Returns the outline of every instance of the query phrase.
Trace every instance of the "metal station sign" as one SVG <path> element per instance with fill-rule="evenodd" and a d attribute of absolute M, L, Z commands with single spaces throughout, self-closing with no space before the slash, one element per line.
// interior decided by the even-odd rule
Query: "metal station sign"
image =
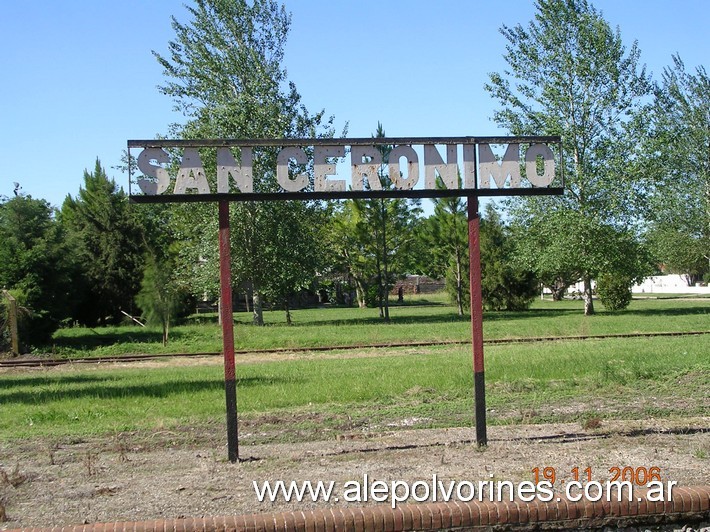
<path fill-rule="evenodd" d="M 396 138 L 240 140 L 133 140 L 128 142 L 129 156 L 132 148 L 142 148 L 135 158 L 140 175 L 131 176 L 130 197 L 137 202 L 214 201 L 225 199 L 233 201 L 296 199 L 339 199 L 373 197 L 404 197 L 415 198 L 477 195 L 488 196 L 542 194 L 559 194 L 564 186 L 559 164 L 559 137 L 441 137 L 437 138 Z M 261 190 L 254 180 L 254 161 L 267 149 L 277 156 L 275 168 L 270 168 L 279 190 Z M 337 160 L 348 161 L 348 171 L 335 173 Z M 505 145 L 505 151 L 496 157 L 492 145 Z M 384 187 L 379 176 L 389 175 L 391 186 Z M 208 157 L 213 161 L 211 169 L 202 161 Z M 383 160 L 383 146 L 387 146 L 387 160 Z M 437 187 L 438 180 L 444 188 Z"/>
<path fill-rule="evenodd" d="M 233 462 L 239 460 L 229 232 L 229 205 L 230 201 L 331 200 L 365 198 L 412 198 L 467 197 L 470 271 L 470 288 L 476 439 L 479 446 L 487 445 L 485 402 L 478 197 L 522 195 L 558 195 L 564 192 L 561 140 L 555 136 L 519 136 L 515 137 L 488 137 L 259 139 L 245 140 L 221 139 L 197 140 L 128 140 L 129 198 L 136 203 L 217 202 L 219 207 L 220 305 L 225 373 L 228 457 Z M 141 149 L 135 160 L 139 175 L 132 175 L 133 149 Z M 262 160 L 275 161 L 275 167 L 263 169 Z M 346 171 L 338 171 L 338 161 L 347 163 Z M 268 175 L 269 179 L 254 175 L 256 168 Z M 381 182 L 384 175 L 388 177 L 388 184 Z"/>

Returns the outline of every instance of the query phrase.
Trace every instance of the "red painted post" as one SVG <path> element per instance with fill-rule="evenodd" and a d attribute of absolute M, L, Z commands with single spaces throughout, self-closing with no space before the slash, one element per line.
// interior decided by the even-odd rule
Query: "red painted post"
<path fill-rule="evenodd" d="M 476 431 L 476 439 L 478 446 L 487 446 L 484 367 L 482 315 L 481 268 L 480 259 L 480 217 L 478 212 L 479 204 L 477 195 L 468 196 L 467 209 L 468 219 L 469 254 L 470 264 L 470 300 L 474 380 L 475 419 Z"/>
<path fill-rule="evenodd" d="M 220 271 L 220 315 L 222 327 L 225 382 L 228 458 L 230 462 L 237 462 L 239 458 L 238 447 L 237 412 L 236 383 L 233 322 L 231 275 L 229 202 L 221 199 L 218 204 L 219 214 L 219 249 Z"/>

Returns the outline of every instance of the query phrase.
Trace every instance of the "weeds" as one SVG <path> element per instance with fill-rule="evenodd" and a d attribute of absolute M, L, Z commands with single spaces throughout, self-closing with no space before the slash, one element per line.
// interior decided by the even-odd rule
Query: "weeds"
<path fill-rule="evenodd" d="M 84 456 L 83 463 L 87 476 L 91 477 L 96 475 L 98 471 L 96 461 L 97 463 L 98 455 L 90 451 L 87 451 Z"/>
<path fill-rule="evenodd" d="M 47 452 L 49 460 L 49 464 L 52 465 L 56 465 L 56 452 L 59 448 L 59 444 L 57 443 L 52 443 L 54 444 L 49 444 L 47 448 Z"/>
<path fill-rule="evenodd" d="M 693 452 L 693 456 L 696 458 L 703 460 L 708 458 L 708 454 L 706 450 L 702 448 L 698 448 Z"/>
<path fill-rule="evenodd" d="M 593 416 L 586 419 L 582 422 L 582 428 L 586 430 L 591 430 L 600 428 L 602 425 L 602 421 L 601 417 L 597 416 Z"/>
<path fill-rule="evenodd" d="M 23 484 L 28 478 L 27 474 L 21 471 L 20 472 L 19 463 L 16 463 L 14 468 L 9 474 L 2 468 L 0 468 L 0 480 L 4 486 L 11 486 L 14 488 L 16 488 Z"/>
<path fill-rule="evenodd" d="M 122 437 L 118 435 L 115 442 L 115 449 L 118 453 L 119 461 L 123 463 L 131 461 L 128 457 L 128 446 Z"/>

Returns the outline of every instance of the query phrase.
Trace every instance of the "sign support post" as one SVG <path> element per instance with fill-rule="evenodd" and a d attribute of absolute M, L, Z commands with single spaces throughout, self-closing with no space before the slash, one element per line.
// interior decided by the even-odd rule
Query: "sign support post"
<path fill-rule="evenodd" d="M 480 224 L 479 203 L 477 195 L 469 195 L 467 203 L 470 272 L 469 270 L 470 292 L 470 304 L 472 335 L 473 367 L 474 371 L 474 391 L 476 442 L 479 447 L 486 446 L 487 440 L 484 368 L 482 316 L 482 300 L 480 246 Z"/>
<path fill-rule="evenodd" d="M 232 296 L 231 275 L 229 201 L 221 199 L 218 203 L 219 219 L 219 252 L 220 274 L 220 316 L 222 327 L 225 383 L 226 411 L 227 428 L 228 458 L 231 463 L 239 461 L 238 441 L 236 382 L 234 342 Z"/>

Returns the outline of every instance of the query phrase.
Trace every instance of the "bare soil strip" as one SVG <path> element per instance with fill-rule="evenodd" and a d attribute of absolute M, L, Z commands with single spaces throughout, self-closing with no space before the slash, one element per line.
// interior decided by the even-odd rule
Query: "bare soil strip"
<path fill-rule="evenodd" d="M 647 468 L 658 467 L 663 481 L 676 481 L 680 487 L 707 484 L 707 458 L 710 451 L 710 417 L 681 419 L 609 420 L 599 429 L 582 429 L 579 424 L 518 425 L 489 427 L 489 448 L 481 449 L 470 443 L 476 436 L 473 428 L 397 430 L 375 434 L 351 431 L 334 438 L 300 442 L 245 445 L 241 447 L 243 463 L 228 463 L 222 426 L 190 426 L 150 433 L 121 433 L 110 436 L 56 440 L 39 438 L 0 443 L 0 467 L 9 481 L 0 485 L 8 521 L 0 524 L 0 529 L 21 527 L 157 519 L 168 519 L 365 506 L 372 501 L 348 503 L 322 500 L 258 502 L 252 482 L 262 485 L 264 481 L 333 481 L 340 492 L 347 481 L 362 481 L 366 473 L 371 481 L 431 481 L 434 474 L 443 481 L 508 480 L 514 482 L 533 479 L 533 469 L 554 468 L 557 476 L 556 490 L 572 479 L 574 467 L 581 471 L 591 468 L 594 481 L 609 481 L 614 467 Z M 250 431 L 261 431 L 258 421 L 249 427 Z"/>

